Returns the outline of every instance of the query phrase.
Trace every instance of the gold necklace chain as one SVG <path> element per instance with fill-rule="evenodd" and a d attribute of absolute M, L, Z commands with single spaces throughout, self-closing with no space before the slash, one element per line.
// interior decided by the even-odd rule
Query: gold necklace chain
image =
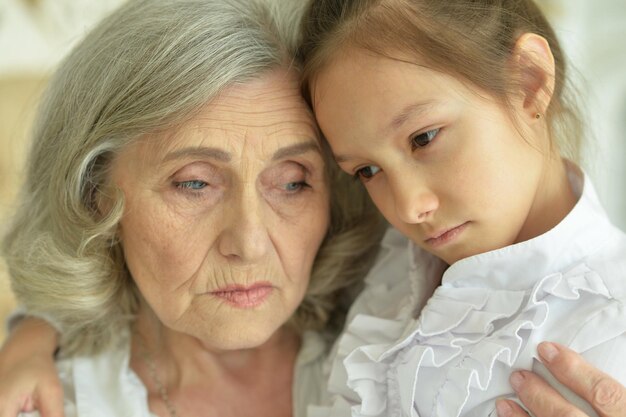
<path fill-rule="evenodd" d="M 177 411 L 169 397 L 166 386 L 163 384 L 158 376 L 157 371 L 156 362 L 145 345 L 140 335 L 138 335 L 139 342 L 142 346 L 142 356 L 145 362 L 148 367 L 151 378 L 156 386 L 160 396 L 166 407 L 168 411 L 170 417 L 178 417 Z"/>

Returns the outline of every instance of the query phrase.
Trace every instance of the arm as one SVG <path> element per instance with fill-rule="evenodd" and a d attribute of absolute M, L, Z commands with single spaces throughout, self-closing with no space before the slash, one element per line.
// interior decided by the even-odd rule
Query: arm
<path fill-rule="evenodd" d="M 57 334 L 53 327 L 39 319 L 27 317 L 17 323 L 0 351 L 0 417 L 16 417 L 20 411 L 31 411 L 37 408 L 43 417 L 63 417 L 63 394 L 54 361 L 54 353 L 57 347 Z"/>
<path fill-rule="evenodd" d="M 580 355 L 565 347 L 554 343 L 541 343 L 538 350 L 543 363 L 556 379 L 569 388 L 590 404 L 600 417 L 626 417 L 626 388 L 617 381 L 588 364 Z M 541 378 L 531 372 L 523 371 L 513 373 L 511 380 L 512 384 L 520 399 L 529 410 L 537 417 L 557 417 L 561 416 L 586 417 L 587 415 L 566 401 L 556 390 L 551 387 Z M 506 400 L 501 400 L 497 402 L 498 417 L 528 417 L 527 413 L 518 405 L 512 401 Z M 549 349 L 553 346 L 554 350 Z"/>

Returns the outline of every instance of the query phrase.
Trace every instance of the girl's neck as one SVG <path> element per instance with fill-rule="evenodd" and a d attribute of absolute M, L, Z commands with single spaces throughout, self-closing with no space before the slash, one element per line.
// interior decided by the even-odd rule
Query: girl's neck
<path fill-rule="evenodd" d="M 565 161 L 558 155 L 554 157 L 549 157 L 532 205 L 526 220 L 515 242 L 516 243 L 531 239 L 547 232 L 553 228 L 563 220 L 574 207 L 578 198 L 575 194 L 570 183 L 567 167 Z"/>

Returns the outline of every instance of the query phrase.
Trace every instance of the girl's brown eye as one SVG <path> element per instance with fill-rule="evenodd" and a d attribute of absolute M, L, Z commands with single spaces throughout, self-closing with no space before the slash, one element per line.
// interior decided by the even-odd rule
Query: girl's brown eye
<path fill-rule="evenodd" d="M 440 129 L 435 129 L 416 135 L 411 138 L 411 145 L 413 149 L 425 147 L 431 143 L 438 133 Z"/>
<path fill-rule="evenodd" d="M 370 178 L 375 175 L 375 174 L 377 171 L 376 167 L 370 166 L 366 166 L 368 167 L 363 168 L 360 170 L 359 171 L 360 175 L 366 178 Z"/>
<path fill-rule="evenodd" d="M 354 175 L 356 179 L 368 180 L 375 176 L 380 170 L 380 168 L 376 166 L 372 165 L 368 165 L 370 166 L 363 167 L 356 171 L 355 175 Z"/>

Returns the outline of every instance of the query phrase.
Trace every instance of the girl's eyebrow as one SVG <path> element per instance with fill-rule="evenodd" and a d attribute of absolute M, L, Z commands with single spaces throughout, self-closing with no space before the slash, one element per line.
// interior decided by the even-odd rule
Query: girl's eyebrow
<path fill-rule="evenodd" d="M 387 133 L 392 132 L 398 129 L 411 117 L 415 117 L 427 112 L 434 106 L 435 102 L 431 100 L 428 101 L 410 104 L 403 108 L 391 121 L 384 131 Z"/>
<path fill-rule="evenodd" d="M 350 161 L 350 160 L 354 158 L 344 155 L 335 155 L 334 158 L 337 164 L 339 164 Z"/>
<path fill-rule="evenodd" d="M 302 142 L 291 145 L 279 149 L 272 155 L 272 160 L 276 160 L 284 158 L 291 157 L 303 154 L 311 151 L 322 154 L 317 141 L 313 140 L 308 140 L 303 142 Z"/>
<path fill-rule="evenodd" d="M 397 114 L 385 128 L 381 137 L 385 137 L 397 130 L 410 118 L 419 116 L 429 111 L 439 103 L 433 100 L 428 100 L 423 102 L 413 103 L 406 106 Z M 334 158 L 338 164 L 348 162 L 353 158 L 347 155 L 335 155 Z"/>

